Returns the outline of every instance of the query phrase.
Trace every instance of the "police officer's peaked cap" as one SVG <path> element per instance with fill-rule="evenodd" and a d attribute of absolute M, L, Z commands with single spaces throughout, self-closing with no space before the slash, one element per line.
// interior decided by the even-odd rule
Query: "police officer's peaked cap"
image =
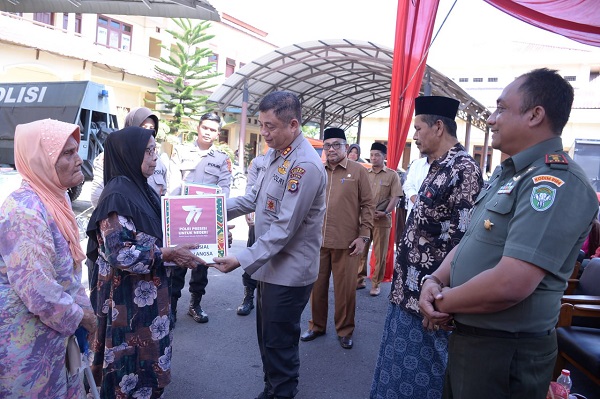
<path fill-rule="evenodd" d="M 335 138 L 343 139 L 345 142 L 346 138 L 345 134 L 343 130 L 344 129 L 331 127 L 324 130 L 324 140 Z"/>
<path fill-rule="evenodd" d="M 384 144 L 376 142 L 374 142 L 371 147 L 371 150 L 374 150 L 382 152 L 383 154 L 387 154 L 387 148 Z"/>
<path fill-rule="evenodd" d="M 423 114 L 430 115 L 434 115 L 446 117 L 450 119 L 455 119 L 460 103 L 459 101 L 448 97 L 436 96 L 423 96 L 415 98 L 415 116 Z"/>

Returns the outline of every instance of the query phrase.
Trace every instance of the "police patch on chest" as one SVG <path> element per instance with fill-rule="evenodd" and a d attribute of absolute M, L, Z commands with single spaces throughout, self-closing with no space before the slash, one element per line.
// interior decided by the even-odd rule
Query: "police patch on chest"
<path fill-rule="evenodd" d="M 534 210 L 539 211 L 545 211 L 551 207 L 555 199 L 556 194 L 556 190 L 547 185 L 542 185 L 533 188 L 532 193 L 530 198 L 530 202 Z"/>
<path fill-rule="evenodd" d="M 280 204 L 280 200 L 276 199 L 276 198 L 269 195 L 267 195 L 267 199 L 265 205 L 265 211 L 277 214 L 278 212 L 279 214 Z"/>
<path fill-rule="evenodd" d="M 278 172 L 283 175 L 284 174 L 286 173 L 288 166 L 289 168 L 290 162 L 289 160 L 285 160 L 282 165 L 281 164 L 278 168 Z"/>

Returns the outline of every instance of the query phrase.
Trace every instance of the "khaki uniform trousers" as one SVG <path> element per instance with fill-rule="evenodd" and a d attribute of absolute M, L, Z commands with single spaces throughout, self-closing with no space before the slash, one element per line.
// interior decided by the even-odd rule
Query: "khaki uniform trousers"
<path fill-rule="evenodd" d="M 375 269 L 372 276 L 372 286 L 376 287 L 383 281 L 386 267 L 387 253 L 389 245 L 389 236 L 391 227 L 377 226 L 376 223 L 372 230 L 371 239 L 367 245 L 365 245 L 365 249 L 360 258 L 358 272 L 357 284 L 363 283 L 367 276 L 367 273 L 369 260 L 368 253 L 372 242 L 373 244 L 373 251 L 375 255 Z"/>
<path fill-rule="evenodd" d="M 312 318 L 309 322 L 309 329 L 319 332 L 326 332 L 328 309 L 328 296 L 330 275 L 333 274 L 335 311 L 334 318 L 335 325 L 338 336 L 351 336 L 355 327 L 356 289 L 356 273 L 359 257 L 350 255 L 351 249 L 340 249 L 320 248 L 320 266 L 317 280 L 314 284 L 311 296 L 311 306 Z"/>

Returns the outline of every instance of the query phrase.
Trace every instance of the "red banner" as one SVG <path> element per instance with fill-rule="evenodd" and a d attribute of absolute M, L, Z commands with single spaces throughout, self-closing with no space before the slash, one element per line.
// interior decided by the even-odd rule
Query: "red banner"
<path fill-rule="evenodd" d="M 387 166 L 395 170 L 402 155 L 409 130 L 411 126 L 414 109 L 414 100 L 419 94 L 426 65 L 427 52 L 431 42 L 434 24 L 439 2 L 438 0 L 398 0 L 397 21 L 392 72 L 391 93 L 391 102 L 388 139 L 388 155 Z M 394 238 L 390 233 L 390 240 L 384 281 L 391 281 L 394 261 Z M 393 217 L 391 231 L 396 231 Z"/>

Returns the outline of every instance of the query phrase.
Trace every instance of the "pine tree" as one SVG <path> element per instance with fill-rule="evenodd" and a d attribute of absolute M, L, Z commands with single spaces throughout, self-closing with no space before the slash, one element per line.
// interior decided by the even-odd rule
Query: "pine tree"
<path fill-rule="evenodd" d="M 164 104 L 164 113 L 172 117 L 163 121 L 169 128 L 169 134 L 177 136 L 184 135 L 190 131 L 189 119 L 210 111 L 206 104 L 208 97 L 205 91 L 215 86 L 208 83 L 208 79 L 220 75 L 213 71 L 213 64 L 204 60 L 212 55 L 211 49 L 199 47 L 199 45 L 215 37 L 206 33 L 210 26 L 210 22 L 178 18 L 173 20 L 180 30 L 166 30 L 175 40 L 174 48 L 169 48 L 161 43 L 161 47 L 169 52 L 168 58 L 160 57 L 161 64 L 157 64 L 155 69 L 159 77 L 157 81 L 159 90 L 156 95 L 159 100 L 155 103 Z"/>

